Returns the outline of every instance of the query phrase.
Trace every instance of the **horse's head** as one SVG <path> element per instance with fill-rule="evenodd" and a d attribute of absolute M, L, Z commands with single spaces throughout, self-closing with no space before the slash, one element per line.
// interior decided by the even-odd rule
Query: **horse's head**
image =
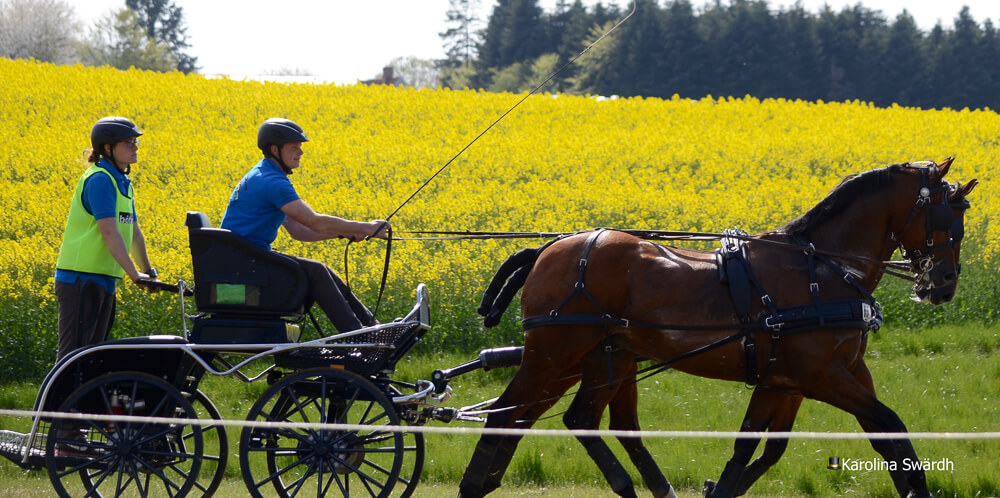
<path fill-rule="evenodd" d="M 974 179 L 964 186 L 958 183 L 951 185 L 943 179 L 950 167 L 954 158 L 949 158 L 940 164 L 929 162 L 904 165 L 905 172 L 912 176 L 919 176 L 919 187 L 916 192 L 916 201 L 907 211 L 904 218 L 895 223 L 890 234 L 915 273 L 914 300 L 936 304 L 948 302 L 954 297 L 961 268 L 959 259 L 961 243 L 964 233 L 964 213 L 970 205 L 966 197 L 979 182 Z"/>

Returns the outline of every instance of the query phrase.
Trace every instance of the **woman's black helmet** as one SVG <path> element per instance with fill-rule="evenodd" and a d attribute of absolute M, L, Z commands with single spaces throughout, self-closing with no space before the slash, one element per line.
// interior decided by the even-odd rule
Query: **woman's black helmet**
<path fill-rule="evenodd" d="M 111 116 L 99 119 L 94 125 L 91 132 L 91 140 L 93 149 L 100 154 L 104 153 L 103 145 L 107 144 L 112 146 L 119 141 L 130 138 L 138 137 L 143 135 L 140 129 L 130 120 L 123 117 Z"/>
<path fill-rule="evenodd" d="M 280 118 L 268 118 L 260 127 L 258 131 L 257 143 L 258 147 L 267 155 L 270 145 L 276 145 L 280 147 L 285 143 L 296 142 L 308 142 L 309 140 L 300 126 L 291 120 Z"/>

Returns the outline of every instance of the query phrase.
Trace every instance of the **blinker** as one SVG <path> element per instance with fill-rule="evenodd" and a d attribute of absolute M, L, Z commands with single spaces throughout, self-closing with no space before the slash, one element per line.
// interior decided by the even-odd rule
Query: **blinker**
<path fill-rule="evenodd" d="M 954 215 L 951 206 L 943 204 L 928 205 L 929 213 L 929 228 L 934 231 L 947 231 L 951 229 L 954 219 Z"/>

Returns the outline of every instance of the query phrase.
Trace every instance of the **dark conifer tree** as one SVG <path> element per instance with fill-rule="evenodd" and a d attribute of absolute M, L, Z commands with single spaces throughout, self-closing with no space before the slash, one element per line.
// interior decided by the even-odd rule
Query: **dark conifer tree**
<path fill-rule="evenodd" d="M 662 15 L 663 31 L 664 59 L 662 63 L 664 91 L 671 95 L 675 94 L 690 98 L 699 98 L 705 95 L 705 85 L 709 68 L 705 64 L 707 52 L 697 30 L 698 19 L 689 0 L 674 0 L 666 5 Z"/>
<path fill-rule="evenodd" d="M 514 63 L 532 60 L 546 52 L 545 47 L 547 40 L 542 19 L 542 10 L 538 4 L 538 0 L 510 0 L 508 13 L 505 24 L 500 33 L 497 67 L 505 67 Z"/>
<path fill-rule="evenodd" d="M 791 99 L 816 100 L 826 97 L 823 91 L 825 83 L 820 47 L 816 27 L 816 19 L 800 6 L 799 4 L 777 14 L 776 54 L 778 67 L 771 69 L 771 78 L 778 78 L 780 83 L 778 95 Z M 779 66 L 784 71 L 778 71 Z"/>
<path fill-rule="evenodd" d="M 987 74 L 983 77 L 990 83 L 982 88 L 984 96 L 983 100 L 984 104 L 995 111 L 1000 109 L 1000 64 L 995 62 L 984 64 L 983 70 Z M 982 49 L 981 56 L 983 61 L 996 61 L 1000 60 L 1000 35 L 991 20 L 985 19 L 983 26 Z"/>
<path fill-rule="evenodd" d="M 614 35 L 619 38 L 615 57 L 622 62 L 615 87 L 611 89 L 611 93 L 628 96 L 645 96 L 668 97 L 674 92 L 668 90 L 664 76 L 666 72 L 664 68 L 667 51 L 663 42 L 664 38 L 661 17 L 661 11 L 655 0 L 636 0 L 637 15 L 629 23 L 623 24 Z"/>
<path fill-rule="evenodd" d="M 186 28 L 183 16 L 183 9 L 177 6 L 170 0 L 126 0 L 127 7 L 136 12 L 140 26 L 145 30 L 150 38 L 165 45 L 171 54 L 177 61 L 177 69 L 185 73 L 195 72 L 199 69 L 197 65 L 197 58 L 186 53 L 190 45 L 187 40 Z"/>
<path fill-rule="evenodd" d="M 450 7 L 446 13 L 447 30 L 438 34 L 442 39 L 446 53 L 445 66 L 452 68 L 470 64 L 476 54 L 477 47 L 479 43 L 479 36 L 478 29 L 480 20 L 476 12 L 479 0 L 449 0 Z"/>
<path fill-rule="evenodd" d="M 919 88 L 924 85 L 929 72 L 925 62 L 923 33 L 918 28 L 913 17 L 905 9 L 891 25 L 881 53 L 881 70 L 878 80 L 878 97 L 875 101 L 876 105 L 887 106 L 894 103 L 904 106 L 919 106 Z"/>
<path fill-rule="evenodd" d="M 987 73 L 982 55 L 982 29 L 972 17 L 968 7 L 963 7 L 954 22 L 954 29 L 945 37 L 942 50 L 938 52 L 935 80 L 939 94 L 936 107 L 969 108 L 988 106 L 988 99 L 981 90 L 993 87 L 993 82 L 987 80 Z"/>

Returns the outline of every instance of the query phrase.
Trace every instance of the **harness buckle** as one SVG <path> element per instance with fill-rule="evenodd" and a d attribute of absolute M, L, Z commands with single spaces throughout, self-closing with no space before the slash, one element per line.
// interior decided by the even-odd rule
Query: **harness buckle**
<path fill-rule="evenodd" d="M 861 302 L 862 319 L 864 322 L 868 323 L 872 320 L 873 314 L 872 306 L 867 303 Z"/>
<path fill-rule="evenodd" d="M 770 296 L 766 294 L 760 297 L 762 302 L 766 307 L 770 308 L 772 303 Z"/>
<path fill-rule="evenodd" d="M 588 258 L 581 258 L 579 264 L 580 267 L 587 267 L 588 260 L 586 259 Z"/>
<path fill-rule="evenodd" d="M 809 288 L 810 286 L 810 291 L 814 294 L 820 293 L 819 292 L 819 284 L 816 282 L 811 282 Z"/>
<path fill-rule="evenodd" d="M 783 322 L 778 322 L 776 323 L 773 321 L 774 317 L 773 315 L 770 315 L 766 317 L 765 316 L 764 325 L 770 329 L 775 332 L 780 331 L 781 327 L 783 326 Z"/>

